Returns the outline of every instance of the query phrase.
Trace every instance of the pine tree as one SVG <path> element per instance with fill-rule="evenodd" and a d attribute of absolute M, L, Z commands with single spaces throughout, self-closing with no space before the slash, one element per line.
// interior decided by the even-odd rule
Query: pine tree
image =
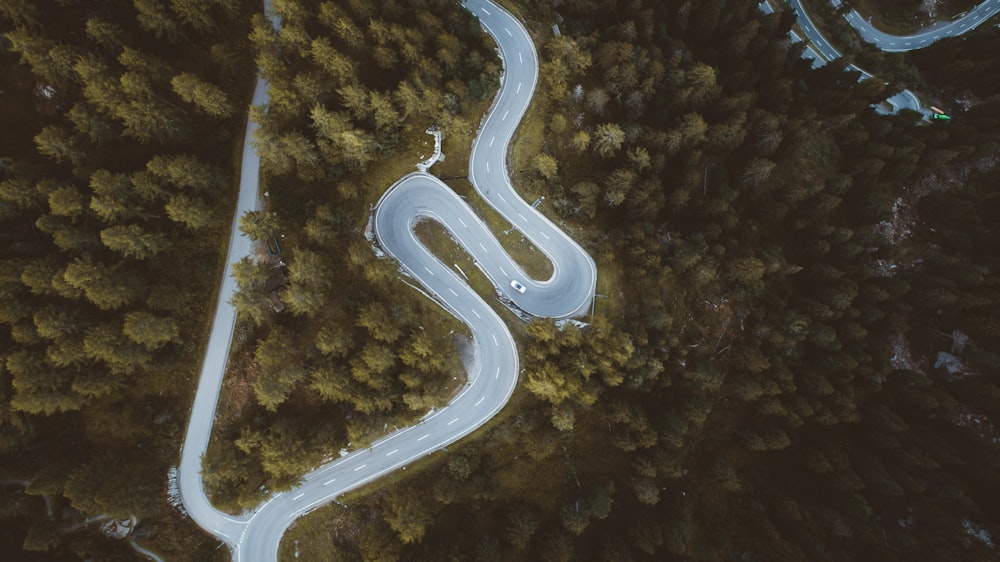
<path fill-rule="evenodd" d="M 425 533 L 427 525 L 433 517 L 420 497 L 414 494 L 402 494 L 398 493 L 389 495 L 384 499 L 385 513 L 384 518 L 391 528 L 396 531 L 401 541 L 405 544 L 420 542 Z"/>
<path fill-rule="evenodd" d="M 139 289 L 135 285 L 133 279 L 116 266 L 110 267 L 87 258 L 78 258 L 67 266 L 63 276 L 69 285 L 83 291 L 88 299 L 99 308 L 103 310 L 111 310 L 119 308 L 134 302 L 139 295 Z"/>
<path fill-rule="evenodd" d="M 193 230 L 199 230 L 207 227 L 211 225 L 214 219 L 213 213 L 211 209 L 204 201 L 199 198 L 181 194 L 177 194 L 170 197 L 169 201 L 165 204 L 165 210 L 169 218 L 174 221 L 180 223 Z"/>
<path fill-rule="evenodd" d="M 225 93 L 221 88 L 203 80 L 190 73 L 183 73 L 172 78 L 171 82 L 174 92 L 183 100 L 194 105 L 203 112 L 213 117 L 225 119 L 233 113 L 233 109 Z"/>
<path fill-rule="evenodd" d="M 33 138 L 40 154 L 50 157 L 59 162 L 63 163 L 67 162 L 76 165 L 82 164 L 86 159 L 86 154 L 72 134 L 63 127 L 52 125 L 46 127 Z"/>
<path fill-rule="evenodd" d="M 239 229 L 252 240 L 259 241 L 268 240 L 279 232 L 279 227 L 277 216 L 273 213 L 262 211 L 251 210 L 246 212 L 240 217 L 239 224 Z"/>
<path fill-rule="evenodd" d="M 174 319 L 169 317 L 164 318 L 145 311 L 134 311 L 127 313 L 124 317 L 124 326 L 123 333 L 132 341 L 142 345 L 151 351 L 155 351 L 168 343 L 180 341 L 178 324 Z"/>
<path fill-rule="evenodd" d="M 102 230 L 100 234 L 102 242 L 110 249 L 119 253 L 125 257 L 143 260 L 152 258 L 169 247 L 169 242 L 164 234 L 156 232 L 150 232 L 135 224 L 117 225 Z"/>
<path fill-rule="evenodd" d="M 598 126 L 593 137 L 594 149 L 601 156 L 607 158 L 615 155 L 625 141 L 625 135 L 621 127 L 613 123 L 605 123 Z"/>

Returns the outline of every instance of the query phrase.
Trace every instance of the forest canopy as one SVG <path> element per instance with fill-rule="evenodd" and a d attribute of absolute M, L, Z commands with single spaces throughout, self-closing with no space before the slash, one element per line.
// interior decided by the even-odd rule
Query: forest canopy
<path fill-rule="evenodd" d="M 916 560 L 989 560 L 998 528 L 998 389 L 997 195 L 1000 110 L 983 69 L 995 64 L 995 29 L 969 36 L 975 52 L 953 39 L 907 57 L 933 95 L 951 97 L 953 122 L 934 126 L 912 112 L 880 117 L 871 108 L 899 86 L 860 78 L 842 59 L 815 70 L 787 36 L 795 21 L 790 10 L 764 16 L 754 1 L 510 0 L 507 4 L 530 26 L 542 63 L 537 94 L 511 154 L 518 191 L 547 197 L 542 210 L 573 234 L 598 261 L 600 299 L 581 325 L 509 319 L 521 352 L 523 372 L 515 398 L 486 429 L 399 475 L 302 519 L 283 542 L 283 557 L 317 560 Z M 136 536 L 165 555 L 214 560 L 216 545 L 169 503 L 165 479 L 177 457 L 228 237 L 245 118 L 256 120 L 265 208 L 240 217 L 239 226 L 261 249 L 235 266 L 240 322 L 203 476 L 217 506 L 235 512 L 251 506 L 344 448 L 356 448 L 444 403 L 462 383 L 465 328 L 402 279 L 395 262 L 378 256 L 364 236 L 372 203 L 416 161 L 432 124 L 445 131 L 448 163 L 433 168 L 457 190 L 467 190 L 456 139 L 469 140 L 498 87 L 501 63 L 475 18 L 453 0 L 274 0 L 277 30 L 250 0 L 108 0 L 97 2 L 0 0 L 0 263 L 0 499 L 4 524 L 0 549 L 56 559 L 129 559 L 131 552 L 81 524 L 88 516 L 142 520 Z M 247 108 L 257 67 L 271 87 L 268 106 Z"/>

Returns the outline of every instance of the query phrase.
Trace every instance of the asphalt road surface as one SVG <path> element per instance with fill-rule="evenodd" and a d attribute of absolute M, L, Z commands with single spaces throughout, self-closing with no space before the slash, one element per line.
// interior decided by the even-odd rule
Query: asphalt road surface
<path fill-rule="evenodd" d="M 881 50 L 889 52 L 902 52 L 926 47 L 940 38 L 960 35 L 977 27 L 1000 10 L 1000 0 L 987 0 L 952 22 L 935 24 L 926 30 L 910 36 L 896 36 L 885 33 L 877 29 L 852 8 L 844 17 L 856 29 L 865 41 L 872 43 Z M 788 0 L 796 14 L 800 26 L 811 44 L 829 61 L 840 57 L 839 53 L 819 32 L 808 16 L 801 4 L 801 0 Z M 924 108 L 915 94 L 909 90 L 904 90 L 885 100 L 892 110 L 888 111 L 877 105 L 875 109 L 881 113 L 895 113 L 903 109 L 908 109 L 922 113 L 926 118 L 930 116 L 930 111 Z M 849 67 L 861 73 L 863 79 L 868 79 L 874 76 L 855 65 Z M 834 7 L 840 6 L 842 0 L 829 0 Z"/>
<path fill-rule="evenodd" d="M 924 30 L 913 35 L 901 36 L 892 35 L 879 30 L 861 16 L 857 11 L 852 8 L 845 14 L 845 18 L 859 33 L 864 40 L 875 45 L 881 50 L 889 52 L 903 52 L 925 47 L 942 38 L 959 36 L 975 28 L 1000 11 L 1000 0 L 986 0 L 960 17 L 949 22 L 943 22 L 935 24 Z M 841 0 L 831 0 L 831 4 L 836 7 L 841 4 Z"/>
<path fill-rule="evenodd" d="M 236 287 L 228 265 L 182 455 L 178 482 L 184 506 L 199 525 L 227 543 L 237 561 L 276 560 L 281 537 L 298 517 L 334 500 L 339 495 L 363 485 L 462 438 L 492 418 L 505 405 L 516 385 L 519 367 L 516 345 L 503 321 L 457 274 L 427 251 L 415 238 L 412 226 L 421 219 L 440 221 L 475 259 L 478 266 L 514 306 L 531 315 L 563 318 L 587 313 L 596 287 L 596 268 L 590 256 L 555 225 L 518 197 L 507 177 L 506 158 L 508 145 L 533 93 L 538 74 L 537 56 L 526 30 L 514 17 L 488 0 L 466 0 L 465 7 L 477 16 L 499 45 L 505 68 L 501 89 L 473 145 L 469 177 L 481 195 L 553 261 L 553 276 L 546 280 L 531 280 L 509 257 L 475 212 L 449 188 L 428 173 L 413 173 L 396 182 L 380 200 L 375 213 L 375 232 L 381 246 L 443 306 L 468 325 L 473 335 L 476 359 L 466 384 L 446 407 L 429 413 L 418 424 L 390 434 L 363 450 L 352 452 L 305 475 L 300 485 L 291 491 L 275 494 L 251 512 L 236 517 L 219 512 L 207 500 L 200 474 L 202 457 L 206 451 L 235 320 L 235 311 L 229 302 Z M 249 141 L 254 125 L 250 123 L 246 135 L 240 193 L 227 262 L 231 264 L 252 251 L 250 241 L 239 233 L 236 223 L 244 211 L 257 207 L 257 175 L 260 162 Z M 266 103 L 266 84 L 258 79 L 253 103 Z M 526 287 L 523 293 L 510 288 L 512 279 Z"/>
<path fill-rule="evenodd" d="M 232 546 L 245 525 L 243 521 L 216 510 L 208 500 L 201 475 L 202 458 L 207 450 L 236 320 L 236 309 L 230 304 L 237 287 L 232 271 L 234 263 L 253 252 L 253 242 L 238 229 L 238 219 L 244 212 L 259 208 L 259 158 L 252 145 L 252 134 L 258 125 L 249 119 L 244 140 L 240 185 L 236 212 L 233 219 L 229 248 L 226 259 L 226 268 L 218 295 L 218 300 L 183 447 L 177 479 L 178 490 L 185 509 L 195 522 Z M 263 79 L 257 78 L 252 101 L 256 105 L 267 103 L 267 85 Z"/>
<path fill-rule="evenodd" d="M 872 43 L 881 50 L 889 52 L 902 52 L 922 48 L 941 38 L 961 35 L 979 26 L 993 15 L 1000 11 L 1000 0 L 986 0 L 959 18 L 947 23 L 937 23 L 926 30 L 910 36 L 894 36 L 878 30 L 852 8 L 844 17 L 859 33 L 865 41 Z M 800 0 L 788 0 L 789 4 L 796 14 L 799 26 L 808 39 L 804 56 L 813 60 L 813 67 L 821 66 L 827 61 L 839 58 L 840 54 L 820 33 L 807 14 Z M 891 109 L 887 110 L 880 106 L 875 107 L 876 111 L 883 113 L 895 113 L 903 109 L 908 109 L 922 113 L 928 118 L 931 112 L 924 108 L 915 94 L 909 90 L 904 90 L 885 100 Z M 873 78 L 871 74 L 855 65 L 849 65 L 851 69 L 860 72 L 862 79 Z M 762 11 L 769 14 L 774 10 L 766 0 L 760 4 Z M 841 5 L 842 0 L 829 0 L 835 8 Z M 791 32 L 793 42 L 800 39 L 796 32 Z"/>
<path fill-rule="evenodd" d="M 412 235 L 412 225 L 422 218 L 440 221 L 476 260 L 479 267 L 517 307 L 536 316 L 571 317 L 585 312 L 595 291 L 596 269 L 590 257 L 558 228 L 519 198 L 508 181 L 506 169 L 507 146 L 532 95 L 537 78 L 537 55 L 525 30 L 513 17 L 487 0 L 466 0 L 465 5 L 496 39 L 506 66 L 502 88 L 475 141 L 470 162 L 470 177 L 480 194 L 554 262 L 554 274 L 549 280 L 531 280 L 513 263 L 474 212 L 449 189 L 430 175 L 415 172 L 399 181 L 383 196 L 376 214 L 376 233 L 383 247 L 444 306 L 469 325 L 476 343 L 477 361 L 464 388 L 446 408 L 427 414 L 420 424 L 392 433 L 367 449 L 350 454 L 307 474 L 297 489 L 275 495 L 252 512 L 236 517 L 219 512 L 208 502 L 201 477 L 201 459 L 207 449 L 237 313 L 229 303 L 236 288 L 231 264 L 252 253 L 252 243 L 237 228 L 238 219 L 245 211 L 259 208 L 258 191 L 259 160 L 250 141 L 255 124 L 249 122 L 245 138 L 240 193 L 216 313 L 182 452 L 177 484 L 185 507 L 195 522 L 231 546 L 234 560 L 275 560 L 282 534 L 299 516 L 333 500 L 336 496 L 385 475 L 474 431 L 503 407 L 517 383 L 518 359 L 515 345 L 504 323 L 452 270 L 432 256 Z M 1000 0 L 988 0 L 959 19 L 911 36 L 895 37 L 877 31 L 852 10 L 846 17 L 864 37 L 886 51 L 903 51 L 923 47 L 940 38 L 966 33 L 1000 10 Z M 840 54 L 820 35 L 797 0 L 791 0 L 815 58 L 836 59 Z M 920 103 L 912 93 L 906 91 L 889 100 L 896 110 L 905 107 L 920 110 Z M 253 104 L 267 103 L 267 84 L 257 79 Z M 509 288 L 512 279 L 527 287 L 523 294 Z"/>

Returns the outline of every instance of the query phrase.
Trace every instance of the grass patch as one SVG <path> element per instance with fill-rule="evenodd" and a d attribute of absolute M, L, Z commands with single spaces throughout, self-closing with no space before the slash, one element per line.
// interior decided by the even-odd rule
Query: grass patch
<path fill-rule="evenodd" d="M 471 183 L 465 179 L 454 179 L 447 182 L 456 193 L 463 197 L 494 234 L 504 249 L 529 277 L 543 281 L 549 279 L 553 273 L 553 266 L 549 258 L 523 235 L 520 230 L 511 229 L 511 225 L 507 220 L 484 201 L 472 187 Z"/>

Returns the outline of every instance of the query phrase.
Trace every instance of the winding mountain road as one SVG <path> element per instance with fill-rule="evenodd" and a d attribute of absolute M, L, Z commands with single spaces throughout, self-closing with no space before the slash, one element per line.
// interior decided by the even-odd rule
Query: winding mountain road
<path fill-rule="evenodd" d="M 978 27 L 990 17 L 1000 11 L 1000 0 L 986 0 L 959 18 L 948 23 L 937 24 L 924 31 L 908 36 L 894 36 L 878 30 L 853 9 L 849 10 L 845 15 L 846 20 L 857 30 L 864 40 L 874 44 L 881 50 L 889 52 L 901 52 L 923 48 L 941 38 L 960 35 Z M 806 12 L 800 0 L 786 0 L 796 14 L 799 26 L 806 38 L 806 48 L 804 56 L 813 60 L 813 66 L 817 67 L 842 56 L 819 31 Z M 904 90 L 884 100 L 892 109 L 887 110 L 880 106 L 874 106 L 879 113 L 896 113 L 904 108 L 924 114 L 925 118 L 929 117 L 931 112 L 923 107 L 918 97 L 911 90 Z M 871 79 L 873 75 L 853 64 L 848 67 L 860 73 L 862 79 Z M 764 0 L 760 5 L 762 11 L 769 14 L 774 11 L 768 0 Z M 793 42 L 801 41 L 800 36 L 796 32 L 790 31 Z M 837 7 L 841 5 L 842 0 L 830 0 L 832 6 Z"/>
<path fill-rule="evenodd" d="M 236 222 L 242 213 L 259 205 L 256 197 L 259 160 L 250 141 L 254 123 L 247 126 L 239 203 L 233 226 L 227 268 L 182 455 L 178 481 L 181 499 L 195 522 L 231 546 L 234 561 L 276 560 L 282 535 L 297 518 L 347 492 L 398 469 L 473 432 L 498 413 L 513 393 L 519 373 L 518 351 L 508 328 L 492 308 L 446 265 L 436 258 L 416 238 L 412 228 L 422 218 L 439 221 L 474 258 L 477 266 L 514 305 L 532 316 L 564 318 L 587 313 L 596 288 L 596 267 L 590 256 L 560 229 L 520 198 L 509 182 L 506 165 L 508 146 L 532 96 L 538 76 L 537 54 L 526 30 L 512 15 L 488 0 L 466 0 L 463 5 L 474 14 L 497 42 L 505 69 L 499 94 L 483 122 L 472 148 L 469 177 L 476 190 L 502 215 L 553 261 L 553 275 L 547 280 L 531 280 L 509 256 L 479 216 L 458 195 L 435 177 L 420 171 L 407 175 L 390 187 L 376 206 L 373 229 L 381 246 L 444 307 L 469 326 L 472 333 L 476 359 L 465 385 L 446 407 L 429 413 L 416 425 L 395 431 L 366 448 L 346 455 L 307 474 L 295 489 L 274 495 L 250 512 L 236 517 L 218 511 L 208 502 L 201 477 L 201 460 L 207 448 L 235 319 L 235 311 L 229 303 L 236 287 L 231 275 L 232 263 L 251 253 L 250 241 L 239 233 Z M 266 82 L 258 79 L 253 103 L 267 103 Z M 511 280 L 525 287 L 524 293 L 511 289 Z"/>
<path fill-rule="evenodd" d="M 865 41 L 875 44 L 881 50 L 889 52 L 903 52 L 923 48 L 942 38 L 959 36 L 974 29 L 1000 11 L 1000 0 L 986 0 L 956 19 L 949 22 L 937 23 L 915 34 L 903 36 L 898 36 L 886 33 L 876 28 L 859 14 L 855 9 L 851 8 L 845 15 L 846 20 L 854 27 Z M 842 4 L 842 0 L 830 0 L 833 7 L 838 7 Z"/>
<path fill-rule="evenodd" d="M 252 253 L 252 242 L 238 230 L 238 219 L 245 212 L 262 206 L 258 197 L 259 158 L 250 139 L 257 124 L 247 123 L 238 206 L 233 220 L 227 265 L 183 448 L 178 477 L 180 496 L 188 513 L 202 527 L 231 546 L 234 561 L 275 560 L 282 535 L 298 517 L 346 493 L 464 437 L 493 417 L 506 403 L 515 388 L 519 369 L 517 350 L 509 330 L 494 310 L 448 267 L 437 259 L 415 238 L 413 227 L 420 219 L 438 220 L 475 259 L 477 266 L 514 305 L 531 315 L 562 318 L 580 315 L 587 311 L 596 288 L 596 268 L 591 257 L 561 230 L 519 197 L 508 180 L 506 161 L 509 143 L 534 91 L 538 75 L 537 55 L 527 32 L 513 16 L 488 0 L 465 0 L 464 5 L 496 40 L 505 68 L 500 91 L 483 124 L 471 151 L 469 178 L 481 196 L 553 261 L 553 276 L 546 280 L 531 280 L 507 254 L 479 216 L 449 188 L 433 176 L 421 172 L 408 175 L 392 185 L 379 202 L 374 218 L 376 236 L 384 249 L 441 304 L 469 326 L 473 334 L 476 361 L 463 388 L 446 407 L 428 414 L 417 425 L 391 433 L 366 449 L 350 453 L 307 474 L 295 489 L 274 495 L 250 512 L 235 517 L 218 511 L 208 501 L 201 476 L 201 462 L 208 445 L 237 313 L 230 303 L 236 288 L 231 265 Z M 961 19 L 909 37 L 897 38 L 878 32 L 852 11 L 846 17 L 862 34 L 887 51 L 918 49 L 941 37 L 958 35 L 972 29 L 1000 10 L 1000 0 L 988 0 Z M 797 0 L 790 0 L 810 44 L 807 51 L 813 58 L 831 60 L 841 55 L 817 32 Z M 910 92 L 895 95 L 895 107 L 921 108 L 918 100 Z M 252 103 L 260 105 L 268 103 L 266 82 L 258 77 Z M 523 293 L 511 289 L 510 281 L 517 281 L 526 288 Z M 870 74 L 858 69 L 866 79 Z"/>

